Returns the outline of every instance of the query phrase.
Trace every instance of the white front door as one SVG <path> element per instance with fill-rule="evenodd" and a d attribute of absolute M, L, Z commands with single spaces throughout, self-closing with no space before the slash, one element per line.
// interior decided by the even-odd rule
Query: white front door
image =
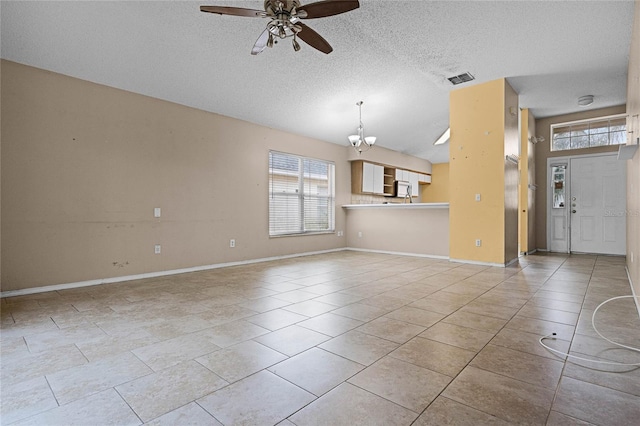
<path fill-rule="evenodd" d="M 617 160 L 614 155 L 574 158 L 570 159 L 570 199 L 568 205 L 570 220 L 570 251 L 575 252 L 624 255 L 626 251 L 626 164 Z"/>

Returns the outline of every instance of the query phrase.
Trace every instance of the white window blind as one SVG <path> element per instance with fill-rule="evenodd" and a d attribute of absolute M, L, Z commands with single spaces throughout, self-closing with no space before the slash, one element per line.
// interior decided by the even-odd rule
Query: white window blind
<path fill-rule="evenodd" d="M 310 233 L 327 232 L 334 232 L 335 214 L 335 189 L 334 181 L 335 167 L 332 162 L 302 157 L 285 153 L 270 151 L 269 156 L 269 232 L 270 236 Z"/>
<path fill-rule="evenodd" d="M 574 122 L 557 124 L 551 126 L 551 150 L 556 151 L 587 148 L 601 146 L 626 144 L 626 115 L 617 115 L 615 116 L 603 117 L 590 120 L 583 120 Z"/>

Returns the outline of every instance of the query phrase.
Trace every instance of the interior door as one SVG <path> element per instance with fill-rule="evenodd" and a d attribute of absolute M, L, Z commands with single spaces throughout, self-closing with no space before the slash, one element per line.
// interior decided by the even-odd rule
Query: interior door
<path fill-rule="evenodd" d="M 573 252 L 594 253 L 624 255 L 626 251 L 626 169 L 625 164 L 618 161 L 616 156 L 605 156 L 574 158 L 570 159 L 570 180 L 571 196 L 569 208 L 570 212 L 570 249 Z"/>

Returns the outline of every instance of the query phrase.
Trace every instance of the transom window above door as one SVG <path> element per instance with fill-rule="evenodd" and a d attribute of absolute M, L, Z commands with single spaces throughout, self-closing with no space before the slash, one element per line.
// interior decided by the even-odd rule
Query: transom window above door
<path fill-rule="evenodd" d="M 626 122 L 626 114 L 616 115 L 596 118 L 594 119 L 555 124 L 551 126 L 551 151 L 556 151 L 591 148 L 595 147 L 626 144 L 627 139 Z"/>

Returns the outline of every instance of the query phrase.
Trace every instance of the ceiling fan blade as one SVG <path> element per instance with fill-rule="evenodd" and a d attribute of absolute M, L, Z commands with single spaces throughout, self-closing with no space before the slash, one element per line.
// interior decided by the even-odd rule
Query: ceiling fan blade
<path fill-rule="evenodd" d="M 304 5 L 299 7 L 297 12 L 300 18 L 310 19 L 331 16 L 347 12 L 355 9 L 359 7 L 359 2 L 356 0 L 326 0 Z"/>
<path fill-rule="evenodd" d="M 251 53 L 253 55 L 257 55 L 263 51 L 266 48 L 269 36 L 269 31 L 267 27 L 259 37 L 253 47 Z"/>
<path fill-rule="evenodd" d="M 265 11 L 243 8 L 234 7 L 212 6 L 201 6 L 200 9 L 203 12 L 213 13 L 223 15 L 229 15 L 249 17 L 265 17 L 268 15 Z"/>
<path fill-rule="evenodd" d="M 312 47 L 326 54 L 331 53 L 333 49 L 329 43 L 321 36 L 316 32 L 306 25 L 300 22 L 301 23 L 296 24 L 301 26 L 302 30 L 297 33 L 297 37 L 299 38 Z"/>

